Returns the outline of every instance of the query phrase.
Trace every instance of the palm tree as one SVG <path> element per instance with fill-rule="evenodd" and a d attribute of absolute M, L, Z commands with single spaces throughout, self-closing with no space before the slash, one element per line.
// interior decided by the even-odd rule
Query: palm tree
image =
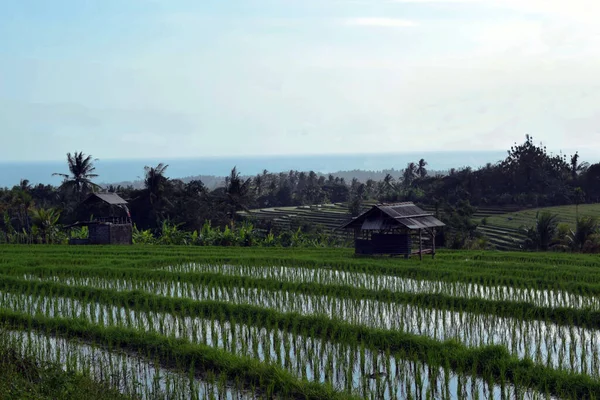
<path fill-rule="evenodd" d="M 100 186 L 91 181 L 92 179 L 97 177 L 99 175 L 92 173 L 96 170 L 93 163 L 98 159 L 93 159 L 91 155 L 85 156 L 84 152 L 75 152 L 74 155 L 67 153 L 67 161 L 70 174 L 58 173 L 53 173 L 52 176 L 59 176 L 64 178 L 61 188 L 66 189 L 70 189 L 73 193 L 77 195 L 78 201 L 82 201 L 82 196 L 90 191 L 93 191 Z"/>
<path fill-rule="evenodd" d="M 162 222 L 165 218 L 165 205 L 172 205 L 165 196 L 169 183 L 169 179 L 165 176 L 165 172 L 168 166 L 160 162 L 156 167 L 145 166 L 144 187 L 139 197 L 134 200 L 142 200 L 137 209 L 144 209 L 146 212 L 139 212 L 146 215 L 145 220 L 148 225 L 153 228 L 157 228 L 161 226 Z"/>
<path fill-rule="evenodd" d="M 225 188 L 223 201 L 227 204 L 230 209 L 231 219 L 235 218 L 235 212 L 241 209 L 248 211 L 248 206 L 251 199 L 251 184 L 252 180 L 250 178 L 243 180 L 240 174 L 235 167 L 231 171 L 230 176 L 225 178 Z"/>
<path fill-rule="evenodd" d="M 263 187 L 265 183 L 263 177 L 263 175 L 259 174 L 257 174 L 254 179 L 254 189 L 257 195 L 260 196 L 262 195 Z"/>
<path fill-rule="evenodd" d="M 547 211 L 541 212 L 538 211 L 536 215 L 536 224 L 528 228 L 521 228 L 526 237 L 524 245 L 528 249 L 546 251 L 551 245 L 557 232 L 558 218 L 558 214 L 553 214 Z"/>
<path fill-rule="evenodd" d="M 388 199 L 393 193 L 395 191 L 394 180 L 393 176 L 391 174 L 387 173 L 383 180 L 379 183 L 379 196 L 384 198 L 387 202 Z"/>
<path fill-rule="evenodd" d="M 387 173 L 383 180 L 383 185 L 385 189 L 389 189 L 393 187 L 394 178 L 393 177 L 391 174 Z"/>
<path fill-rule="evenodd" d="M 570 163 L 571 175 L 573 180 L 577 180 L 577 176 L 581 173 L 586 171 L 589 167 L 589 163 L 585 162 L 579 163 L 579 156 L 577 151 L 572 157 L 571 155 Z"/>
<path fill-rule="evenodd" d="M 567 236 L 567 240 L 571 248 L 577 251 L 581 251 L 583 248 L 586 241 L 589 236 L 597 232 L 598 228 L 598 223 L 596 218 L 592 217 L 582 217 L 576 219 L 576 226 L 575 230 L 570 230 Z"/>
<path fill-rule="evenodd" d="M 154 204 L 162 199 L 162 195 L 165 189 L 168 179 L 165 175 L 165 172 L 168 167 L 169 166 L 162 163 L 160 163 L 155 167 L 144 166 L 145 173 L 144 184 L 147 196 L 149 200 L 150 204 Z"/>
<path fill-rule="evenodd" d="M 25 179 L 21 179 L 19 185 L 20 189 L 23 191 L 27 192 L 31 191 L 32 188 L 29 180 Z"/>
<path fill-rule="evenodd" d="M 409 162 L 403 173 L 403 183 L 405 187 L 409 187 L 411 185 L 415 178 L 417 174 L 417 165 L 413 162 Z"/>
<path fill-rule="evenodd" d="M 584 203 L 585 201 L 585 192 L 580 188 L 582 187 L 577 187 L 574 189 L 573 196 L 573 201 L 575 202 L 576 208 L 576 219 L 580 218 L 579 217 L 578 208 L 579 204 Z"/>
<path fill-rule="evenodd" d="M 427 169 L 425 168 L 428 164 L 424 159 L 420 159 L 418 162 L 416 171 L 417 175 L 421 178 L 425 178 L 427 175 Z"/>

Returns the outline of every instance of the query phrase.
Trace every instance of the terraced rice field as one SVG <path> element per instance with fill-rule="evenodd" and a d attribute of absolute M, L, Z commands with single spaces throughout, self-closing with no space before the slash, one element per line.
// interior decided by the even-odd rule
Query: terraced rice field
<path fill-rule="evenodd" d="M 577 213 L 581 217 L 585 216 L 600 217 L 600 203 L 594 204 L 582 204 L 577 207 L 574 205 L 540 208 L 528 209 L 519 211 L 515 211 L 498 215 L 491 216 L 487 218 L 489 225 L 511 229 L 518 229 L 522 226 L 531 226 L 535 224 L 537 211 L 547 211 L 558 215 L 559 222 L 565 223 L 573 227 L 575 226 Z"/>
<path fill-rule="evenodd" d="M 529 227 L 535 225 L 536 219 L 536 214 L 540 211 L 547 211 L 558 215 L 558 219 L 560 223 L 566 223 L 574 229 L 577 215 L 584 216 L 600 217 L 600 204 L 583 204 L 576 207 L 575 205 L 551 207 L 520 210 L 499 213 L 495 212 L 486 216 L 487 225 L 479 225 L 478 230 L 488 237 L 491 244 L 499 250 L 515 250 L 519 248 L 519 243 L 524 239 L 524 235 L 519 229 L 524 226 Z"/>
<path fill-rule="evenodd" d="M 243 211 L 238 213 L 244 217 L 270 221 L 274 226 L 287 231 L 302 222 L 323 227 L 325 230 L 343 237 L 349 238 L 347 232 L 335 230 L 351 218 L 346 203 L 336 203 L 308 206 L 278 207 L 250 210 L 250 213 Z M 490 221 L 487 225 L 481 225 L 478 230 L 488 237 L 491 245 L 498 250 L 517 250 L 520 242 L 524 237 L 519 231 L 519 226 L 497 224 L 497 221 L 503 221 L 511 215 L 518 212 L 518 208 L 512 207 L 480 207 L 473 216 L 478 223 L 485 217 Z M 365 208 L 372 206 L 376 202 L 365 202 Z M 430 207 L 424 207 L 425 211 L 433 213 L 435 211 Z"/>
<path fill-rule="evenodd" d="M 245 217 L 271 221 L 274 226 L 284 230 L 288 230 L 301 223 L 308 223 L 320 226 L 331 232 L 347 221 L 351 218 L 346 204 L 342 203 L 336 203 L 334 204 L 326 204 L 307 206 L 300 206 L 278 207 L 250 210 L 249 213 L 245 211 L 238 212 L 239 215 Z M 342 231 L 337 233 L 343 234 Z"/>
<path fill-rule="evenodd" d="M 522 242 L 525 238 L 524 234 L 517 228 L 509 228 L 492 224 L 488 222 L 488 224 L 478 226 L 477 230 L 485 236 L 488 240 L 490 245 L 496 250 L 509 251 L 515 251 L 521 249 Z"/>
<path fill-rule="evenodd" d="M 575 399 L 600 397 L 600 259 L 581 255 L 480 252 L 440 252 L 437 259 L 415 260 L 352 257 L 352 250 L 153 247 L 4 247 L 0 256 L 0 346 L 9 347 L 26 356 L 63 365 L 66 370 L 81 372 L 133 398 L 149 399 L 260 398 L 336 399 L 461 398 Z"/>

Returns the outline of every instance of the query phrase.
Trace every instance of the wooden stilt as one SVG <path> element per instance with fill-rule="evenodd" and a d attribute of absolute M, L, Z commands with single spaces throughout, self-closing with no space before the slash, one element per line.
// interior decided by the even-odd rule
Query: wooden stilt
<path fill-rule="evenodd" d="M 419 229 L 419 257 L 421 261 L 422 259 L 422 252 L 423 248 L 422 239 L 422 229 Z"/>
<path fill-rule="evenodd" d="M 435 235 L 436 233 L 435 228 L 432 228 L 431 232 L 432 234 L 431 241 L 432 239 L 432 258 L 435 258 L 436 250 L 435 239 Z"/>

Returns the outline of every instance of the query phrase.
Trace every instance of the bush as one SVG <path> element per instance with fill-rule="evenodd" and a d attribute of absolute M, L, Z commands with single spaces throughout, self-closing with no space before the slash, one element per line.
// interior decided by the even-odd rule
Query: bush
<path fill-rule="evenodd" d="M 600 253 L 600 234 L 595 233 L 589 236 L 583 246 L 582 251 L 585 253 Z"/>

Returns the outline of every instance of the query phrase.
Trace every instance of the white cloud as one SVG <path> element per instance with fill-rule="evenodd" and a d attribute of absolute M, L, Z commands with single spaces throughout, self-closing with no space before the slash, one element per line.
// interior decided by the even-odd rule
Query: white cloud
<path fill-rule="evenodd" d="M 551 15 L 563 19 L 570 19 L 590 23 L 596 23 L 600 12 L 600 2 L 596 0 L 572 0 L 568 1 L 562 0 L 389 0 L 390 3 L 442 4 L 463 4 L 467 3 L 509 9 L 516 11 L 527 13 L 543 15 Z"/>
<path fill-rule="evenodd" d="M 428 4 L 433 4 L 437 3 L 441 4 L 454 3 L 483 3 L 486 1 L 482 0 L 387 0 L 391 3 L 405 3 Z"/>
<path fill-rule="evenodd" d="M 404 19 L 396 18 L 365 17 L 361 18 L 349 18 L 344 20 L 345 25 L 357 26 L 376 27 L 397 28 L 414 27 L 419 25 L 414 21 Z"/>

